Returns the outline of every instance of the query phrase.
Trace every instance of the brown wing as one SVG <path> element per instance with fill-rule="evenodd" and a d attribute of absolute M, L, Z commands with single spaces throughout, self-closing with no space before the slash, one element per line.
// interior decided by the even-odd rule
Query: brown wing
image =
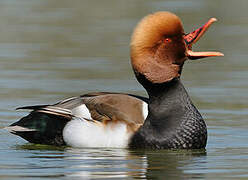
<path fill-rule="evenodd" d="M 77 108 L 83 105 L 85 105 L 93 121 L 97 121 L 106 125 L 110 123 L 118 123 L 120 122 L 128 124 L 128 129 L 132 131 L 136 131 L 144 122 L 145 118 L 143 114 L 143 108 L 146 98 L 134 95 L 124 94 L 118 93 L 100 92 L 96 92 L 98 93 L 93 93 L 85 94 L 79 97 L 73 97 L 59 102 L 53 105 L 32 106 L 19 108 L 20 109 L 33 109 L 33 110 L 45 113 L 54 114 L 60 116 L 68 117 L 73 116 L 79 116 L 77 117 L 88 119 L 86 114 L 74 111 Z"/>
<path fill-rule="evenodd" d="M 90 96 L 83 98 L 83 101 L 89 110 L 92 118 L 95 120 L 100 121 L 105 124 L 108 124 L 109 122 L 116 123 L 122 122 L 127 124 L 129 128 L 129 129 L 134 131 L 138 128 L 143 124 L 145 118 L 143 114 L 143 101 L 139 99 L 126 94 L 100 94 L 102 95 Z"/>

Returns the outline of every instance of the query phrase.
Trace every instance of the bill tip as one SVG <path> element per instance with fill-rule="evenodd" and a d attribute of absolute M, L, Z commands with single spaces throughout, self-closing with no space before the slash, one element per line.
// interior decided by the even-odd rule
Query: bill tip
<path fill-rule="evenodd" d="M 216 22 L 218 20 L 215 18 L 211 18 L 210 21 L 212 22 Z"/>

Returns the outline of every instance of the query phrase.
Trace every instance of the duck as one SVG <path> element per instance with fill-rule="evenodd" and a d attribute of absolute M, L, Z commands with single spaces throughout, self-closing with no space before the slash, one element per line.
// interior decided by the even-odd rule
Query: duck
<path fill-rule="evenodd" d="M 191 100 L 180 79 L 185 60 L 193 60 L 216 56 L 223 56 L 222 52 L 194 52 L 191 46 L 197 42 L 216 19 L 214 18 L 209 19 L 204 25 L 190 33 L 186 34 L 183 28 L 182 22 L 178 16 L 173 13 L 165 11 L 160 11 L 148 15 L 143 18 L 136 27 L 131 38 L 130 49 L 131 64 L 137 81 L 143 86 L 149 96 L 147 97 L 126 93 L 110 92 L 93 92 L 69 98 L 50 105 L 40 105 L 20 107 L 16 109 L 31 110 L 29 114 L 6 128 L 12 133 L 21 137 L 31 143 L 61 146 L 67 146 L 83 148 L 106 147 L 104 148 L 159 149 L 201 149 L 206 147 L 207 141 L 207 126 L 200 113 Z"/>

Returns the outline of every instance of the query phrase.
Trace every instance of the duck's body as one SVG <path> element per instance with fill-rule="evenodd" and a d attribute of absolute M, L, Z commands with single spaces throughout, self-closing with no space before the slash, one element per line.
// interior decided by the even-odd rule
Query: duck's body
<path fill-rule="evenodd" d="M 182 149 L 188 149 L 205 148 L 207 140 L 207 129 L 204 121 L 190 99 L 180 80 L 183 65 L 187 58 L 196 59 L 211 56 L 221 56 L 224 54 L 213 52 L 192 52 L 192 44 L 198 40 L 215 19 L 210 19 L 204 26 L 185 36 L 180 19 L 174 14 L 167 12 L 159 12 L 148 16 L 143 19 L 136 28 L 133 35 L 131 45 L 131 56 L 132 64 L 137 80 L 141 83 L 148 93 L 149 98 L 128 94 L 103 92 L 86 94 L 78 97 L 67 99 L 53 105 L 32 106 L 19 108 L 20 109 L 31 109 L 32 111 L 28 116 L 24 117 L 19 121 L 10 125 L 7 129 L 16 134 L 33 143 L 60 145 L 67 145 L 75 147 L 93 147 L 144 148 L 169 149 L 167 148 Z"/>
<path fill-rule="evenodd" d="M 75 147 L 117 147 L 122 148 L 127 147 L 129 139 L 133 134 L 143 123 L 148 113 L 148 98 L 133 95 L 117 93 L 100 92 L 98 93 L 92 93 L 64 100 L 52 105 L 30 106 L 18 108 L 19 109 L 28 109 L 33 110 L 28 116 L 24 117 L 19 121 L 8 127 L 14 134 L 16 134 L 33 143 L 56 145 L 69 145 Z"/>

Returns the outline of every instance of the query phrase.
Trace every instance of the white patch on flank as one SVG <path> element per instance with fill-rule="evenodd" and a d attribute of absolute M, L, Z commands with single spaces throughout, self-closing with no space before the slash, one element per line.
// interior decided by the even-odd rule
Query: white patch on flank
<path fill-rule="evenodd" d="M 142 108 L 143 106 L 142 111 L 143 109 L 143 116 L 145 120 L 148 115 L 148 104 L 145 102 L 143 102 Z"/>
<path fill-rule="evenodd" d="M 108 147 L 123 148 L 127 147 L 128 143 L 128 140 L 131 134 L 127 132 L 127 128 L 126 124 L 122 123 L 115 124 L 109 123 L 107 123 L 109 124 L 104 126 L 104 125 L 100 123 L 96 123 L 82 119 L 78 118 L 75 118 L 75 119 L 68 122 L 65 127 L 63 131 L 63 138 L 67 145 L 74 147 Z"/>
<path fill-rule="evenodd" d="M 92 119 L 91 115 L 88 109 L 85 104 L 82 104 L 82 105 L 75 107 L 77 108 L 72 109 L 72 114 L 75 116 L 87 119 Z"/>

